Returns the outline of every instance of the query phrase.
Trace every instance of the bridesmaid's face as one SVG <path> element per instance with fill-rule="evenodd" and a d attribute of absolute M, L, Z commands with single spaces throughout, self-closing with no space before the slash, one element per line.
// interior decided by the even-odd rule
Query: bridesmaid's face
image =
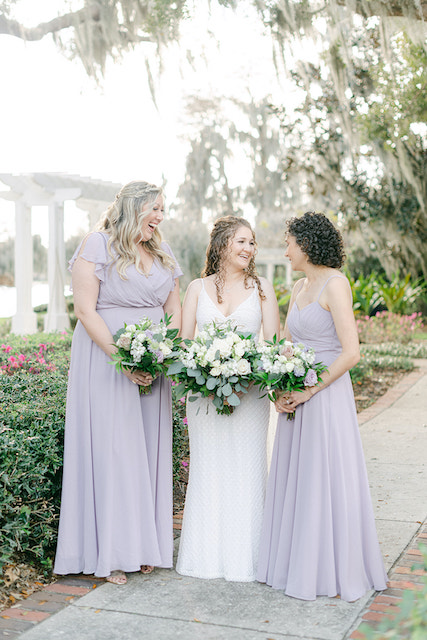
<path fill-rule="evenodd" d="M 305 254 L 297 243 L 295 237 L 290 234 L 288 234 L 286 238 L 286 246 L 285 255 L 289 260 L 291 264 L 293 270 L 299 270 L 304 271 L 304 266 L 307 262 L 307 255 Z"/>
<path fill-rule="evenodd" d="M 146 241 L 151 239 L 156 228 L 159 223 L 163 220 L 164 216 L 164 201 L 162 196 L 158 196 L 156 200 L 153 205 L 150 203 L 143 206 L 142 211 L 143 212 L 151 208 L 152 207 L 151 212 L 143 218 L 141 225 L 140 241 Z"/>
<path fill-rule="evenodd" d="M 255 252 L 255 242 L 251 230 L 244 226 L 240 226 L 236 231 L 235 235 L 229 242 L 229 247 L 228 262 L 232 265 L 245 270 L 248 266 Z"/>

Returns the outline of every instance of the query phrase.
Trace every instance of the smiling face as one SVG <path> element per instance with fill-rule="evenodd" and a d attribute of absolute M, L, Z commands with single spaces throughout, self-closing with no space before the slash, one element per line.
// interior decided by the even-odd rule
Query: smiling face
<path fill-rule="evenodd" d="M 249 265 L 251 259 L 254 255 L 255 251 L 255 243 L 253 235 L 250 229 L 245 226 L 238 227 L 234 236 L 229 242 L 228 248 L 229 252 L 227 258 L 228 265 L 241 269 L 246 269 Z"/>
<path fill-rule="evenodd" d="M 164 199 L 160 194 L 154 203 L 148 203 L 142 207 L 142 213 L 149 211 L 142 219 L 140 236 L 139 241 L 145 242 L 151 239 L 157 226 L 164 219 Z"/>
<path fill-rule="evenodd" d="M 285 255 L 289 260 L 291 264 L 293 270 L 297 270 L 304 271 L 304 266 L 307 264 L 308 260 L 307 254 L 304 253 L 299 245 L 297 244 L 296 239 L 293 235 L 287 233 L 286 242 L 286 248 Z"/>

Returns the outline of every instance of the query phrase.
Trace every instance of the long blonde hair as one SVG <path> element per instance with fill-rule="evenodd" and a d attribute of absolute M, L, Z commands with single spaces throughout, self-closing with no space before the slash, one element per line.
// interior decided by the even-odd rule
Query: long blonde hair
<path fill-rule="evenodd" d="M 252 279 L 256 282 L 260 298 L 264 301 L 265 297 L 256 269 L 255 260 L 257 245 L 254 232 L 250 224 L 245 218 L 229 215 L 217 219 L 214 224 L 210 237 L 210 241 L 206 253 L 206 259 L 204 268 L 202 273 L 202 277 L 206 277 L 210 275 L 215 275 L 215 284 L 218 303 L 222 303 L 222 295 L 224 287 L 225 277 L 225 266 L 226 258 L 230 250 L 230 242 L 235 235 L 239 227 L 243 226 L 249 229 L 252 233 L 255 247 L 255 251 L 244 274 L 244 284 L 245 288 L 249 288 L 249 280 Z"/>
<path fill-rule="evenodd" d="M 107 209 L 101 217 L 95 229 L 107 233 L 109 237 L 107 245 L 108 251 L 111 257 L 111 262 L 116 264 L 117 271 L 122 279 L 126 279 L 126 270 L 131 264 L 135 264 L 136 269 L 141 273 L 146 275 L 142 267 L 140 256 L 135 243 L 140 233 L 142 220 L 153 211 L 154 204 L 158 197 L 164 195 L 161 187 L 142 181 L 133 181 L 123 186 L 116 196 L 115 200 Z M 162 236 L 157 226 L 150 240 L 144 241 L 144 249 L 162 264 L 173 271 L 176 265 L 170 255 L 161 249 Z M 143 206 L 151 204 L 143 211 Z"/>

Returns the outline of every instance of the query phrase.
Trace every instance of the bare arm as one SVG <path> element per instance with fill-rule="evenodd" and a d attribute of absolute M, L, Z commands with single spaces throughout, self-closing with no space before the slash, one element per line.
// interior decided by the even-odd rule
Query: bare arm
<path fill-rule="evenodd" d="M 181 307 L 179 291 L 179 280 L 177 277 L 175 280 L 175 287 L 170 293 L 163 307 L 165 314 L 172 316 L 171 323 L 168 328 L 176 328 L 181 331 Z"/>
<path fill-rule="evenodd" d="M 353 312 L 351 291 L 347 281 L 343 278 L 333 278 L 325 289 L 321 297 L 321 304 L 331 312 L 342 350 L 339 356 L 332 362 L 327 371 L 322 374 L 322 382 L 313 387 L 306 387 L 303 392 L 295 391 L 287 395 L 291 401 L 290 405 L 280 400 L 276 406 L 278 410 L 293 411 L 297 405 L 304 402 L 339 378 L 359 361 L 360 357 L 359 343 L 356 325 Z"/>
<path fill-rule="evenodd" d="M 195 334 L 196 326 L 196 315 L 198 299 L 201 289 L 201 280 L 199 279 L 191 282 L 188 287 L 184 299 L 182 313 L 182 323 L 181 334 L 183 339 L 193 339 Z"/>
<path fill-rule="evenodd" d="M 76 316 L 83 325 L 90 338 L 110 357 L 117 351 L 111 332 L 103 319 L 96 310 L 96 306 L 99 293 L 100 282 L 95 273 L 95 263 L 88 261 L 79 256 L 72 267 L 72 280 L 74 295 L 74 307 Z M 135 383 L 145 386 L 150 385 L 153 379 L 151 375 L 142 371 L 135 371 L 123 370 L 123 374 L 130 380 Z"/>
<path fill-rule="evenodd" d="M 116 352 L 117 350 L 113 343 L 113 337 L 105 322 L 96 310 L 96 306 L 99 293 L 100 282 L 95 273 L 96 264 L 78 256 L 72 268 L 72 283 L 74 298 L 74 308 L 76 316 L 83 325 L 90 338 L 109 356 Z"/>
<path fill-rule="evenodd" d="M 260 278 L 263 292 L 265 296 L 265 300 L 261 300 L 263 332 L 263 336 L 265 340 L 272 340 L 275 334 L 279 340 L 280 334 L 280 329 L 279 310 L 274 289 L 270 282 L 264 278 Z"/>

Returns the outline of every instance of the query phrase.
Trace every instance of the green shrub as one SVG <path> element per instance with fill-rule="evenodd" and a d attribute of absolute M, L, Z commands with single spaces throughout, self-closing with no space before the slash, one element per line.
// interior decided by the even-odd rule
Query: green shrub
<path fill-rule="evenodd" d="M 372 316 L 379 311 L 386 309 L 390 312 L 409 315 L 415 311 L 422 311 L 424 298 L 426 293 L 426 283 L 423 279 L 411 280 L 411 273 L 402 278 L 398 272 L 393 274 L 390 280 L 385 278 L 385 276 L 374 271 L 367 275 L 360 274 L 356 279 L 352 277 L 348 269 L 343 270 L 350 281 L 353 298 L 353 308 L 356 315 Z"/>
<path fill-rule="evenodd" d="M 353 383 L 361 384 L 372 376 L 374 369 L 395 370 L 410 371 L 414 369 L 414 364 L 412 358 L 421 357 L 426 357 L 427 346 L 423 345 L 414 345 L 412 349 L 407 345 L 403 346 L 395 343 L 385 343 L 378 345 L 361 345 L 361 357 L 359 361 L 350 371 L 351 379 Z"/>
<path fill-rule="evenodd" d="M 357 316 L 356 321 L 360 343 L 381 343 L 389 341 L 399 341 L 407 343 L 414 339 L 415 334 L 423 329 L 423 321 L 420 313 L 414 313 L 410 315 L 401 315 L 387 311 L 377 312 L 375 316 Z"/>
<path fill-rule="evenodd" d="M 26 337 L 10 336 L 0 347 L 0 528 L 2 543 L 0 562 L 5 563 L 18 554 L 25 561 L 50 569 L 55 548 L 60 499 L 66 388 L 71 335 L 65 334 L 36 334 Z"/>
<path fill-rule="evenodd" d="M 376 272 L 372 272 L 367 276 L 359 275 L 356 280 L 350 276 L 350 272 L 346 271 L 346 274 L 349 279 L 351 287 L 353 299 L 353 309 L 356 315 L 363 314 L 370 317 L 376 310 L 380 308 L 382 301 L 381 297 L 378 291 L 378 277 Z"/>
<path fill-rule="evenodd" d="M 173 436 L 173 469 L 174 495 L 178 504 L 182 503 L 185 496 L 187 474 L 188 476 L 189 442 L 187 424 L 185 399 L 175 392 L 176 384 L 172 382 Z"/>
<path fill-rule="evenodd" d="M 398 272 L 394 274 L 389 282 L 382 276 L 378 277 L 377 289 L 379 296 L 389 311 L 393 313 L 408 314 L 414 311 L 414 307 L 417 300 L 426 290 L 426 283 L 421 279 L 411 282 L 411 273 L 402 278 Z"/>

